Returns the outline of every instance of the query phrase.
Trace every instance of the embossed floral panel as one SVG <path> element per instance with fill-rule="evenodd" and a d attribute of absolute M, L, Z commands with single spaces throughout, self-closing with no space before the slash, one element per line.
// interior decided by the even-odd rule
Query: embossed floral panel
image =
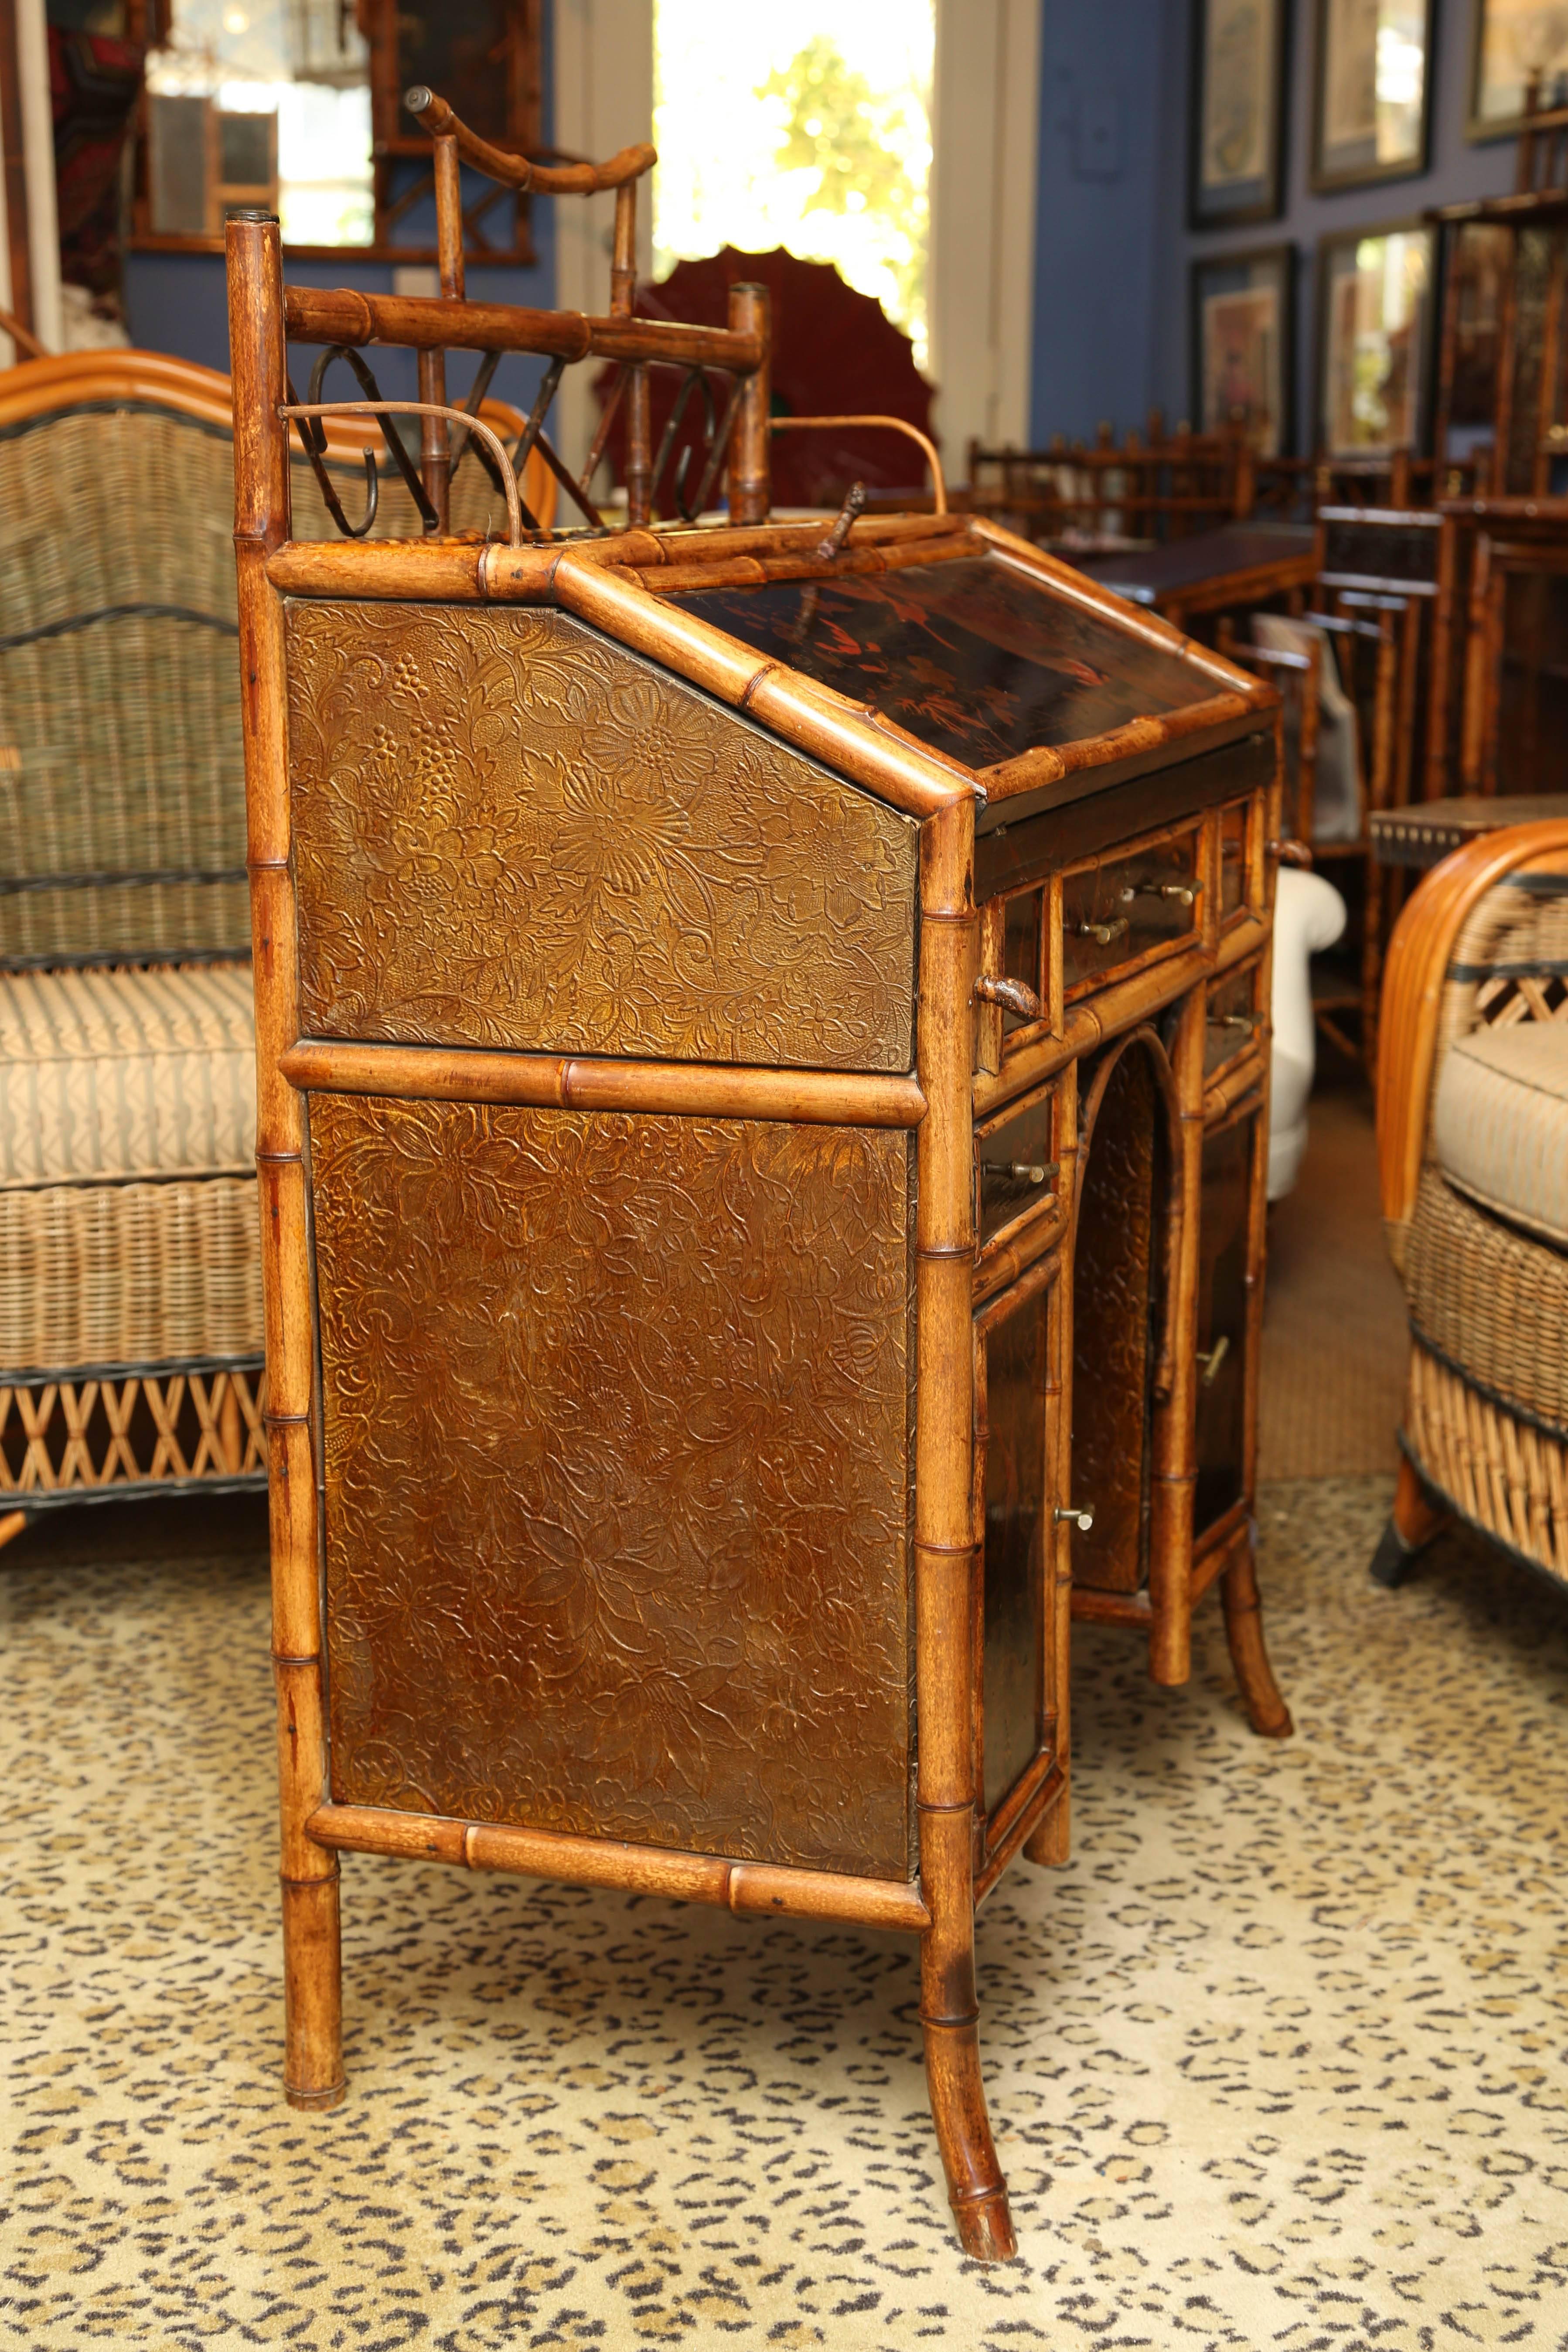
<path fill-rule="evenodd" d="M 767 1065 L 901 1071 L 912 1066 L 917 825 L 700 694 L 559 612 L 296 602 L 289 609 L 289 729 L 303 1023 L 314 1035 Z"/>
<path fill-rule="evenodd" d="M 911 1607 L 907 1534 L 912 1345 L 911 1139 L 901 1132 L 314 1096 L 310 1117 L 322 1364 L 332 1787 L 336 1799 L 902 1879 L 911 1870 Z"/>

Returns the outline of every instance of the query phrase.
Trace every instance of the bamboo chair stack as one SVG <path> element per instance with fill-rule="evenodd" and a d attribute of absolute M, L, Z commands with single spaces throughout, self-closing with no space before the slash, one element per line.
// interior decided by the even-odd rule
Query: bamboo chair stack
<path fill-rule="evenodd" d="M 1184 425 L 1167 434 L 1162 412 L 1153 410 L 1145 435 L 1131 428 L 1119 445 L 1107 421 L 1091 445 L 1057 436 L 1041 449 L 993 448 L 970 441 L 965 505 L 1041 543 L 1081 549 L 1174 540 L 1265 512 L 1287 511 L 1294 503 L 1305 468 L 1296 460 L 1261 459 L 1240 433 L 1196 434 Z"/>

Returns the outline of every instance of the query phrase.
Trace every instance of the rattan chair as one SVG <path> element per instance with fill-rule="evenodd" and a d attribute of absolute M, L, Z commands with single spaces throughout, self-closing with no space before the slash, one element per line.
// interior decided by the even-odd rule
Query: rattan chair
<path fill-rule="evenodd" d="M 265 1486 L 262 1311 L 254 1156 L 255 1076 L 234 556 L 229 379 L 157 354 L 116 350 L 30 362 L 0 373 L 0 1542 L 50 1506 L 128 1494 Z M 334 419 L 323 462 L 343 504 L 363 514 L 371 419 Z M 488 476 L 477 463 L 455 474 L 453 527 L 483 531 L 506 517 Z M 421 525 L 403 480 L 384 466 L 373 535 L 416 537 Z M 296 536 L 335 536 L 313 472 L 300 457 L 292 468 Z M 552 509 L 554 486 L 539 466 L 524 491 L 540 513 Z M 520 430 L 516 411 L 488 402 L 481 414 L 501 432 Z"/>
<path fill-rule="evenodd" d="M 1391 943 L 1380 1035 L 1378 1114 L 1380 1173 L 1386 1233 L 1407 1296 L 1412 1345 L 1399 1483 L 1392 1518 L 1372 1566 L 1380 1582 L 1397 1585 L 1415 1554 L 1452 1517 L 1479 1528 L 1531 1567 L 1568 1582 L 1568 823 L 1541 822 L 1480 836 L 1427 875 L 1404 911 Z"/>

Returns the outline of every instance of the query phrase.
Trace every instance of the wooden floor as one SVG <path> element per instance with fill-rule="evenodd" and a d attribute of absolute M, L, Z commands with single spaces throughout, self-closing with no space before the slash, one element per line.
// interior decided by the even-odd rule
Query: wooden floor
<path fill-rule="evenodd" d="M 1359 1080 L 1340 1080 L 1331 1068 L 1324 1073 L 1310 1105 L 1309 1149 L 1298 1187 L 1270 1211 L 1260 1408 L 1259 1476 L 1264 1479 L 1338 1476 L 1394 1469 L 1407 1354 L 1403 1296 L 1384 1244 L 1376 1182 L 1372 1095 Z"/>

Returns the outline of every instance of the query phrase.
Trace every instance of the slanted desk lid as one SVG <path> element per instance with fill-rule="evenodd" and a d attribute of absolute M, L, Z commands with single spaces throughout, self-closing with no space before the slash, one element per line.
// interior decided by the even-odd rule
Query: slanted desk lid
<path fill-rule="evenodd" d="M 982 772 L 1038 747 L 1056 748 L 1103 736 L 1138 719 L 1161 716 L 1204 702 L 1216 693 L 1216 678 L 1178 650 L 1164 650 L 1104 611 L 1059 593 L 1048 579 L 989 553 L 859 575 L 787 580 L 679 592 L 668 600 L 788 667 L 878 710 L 931 750 Z"/>

